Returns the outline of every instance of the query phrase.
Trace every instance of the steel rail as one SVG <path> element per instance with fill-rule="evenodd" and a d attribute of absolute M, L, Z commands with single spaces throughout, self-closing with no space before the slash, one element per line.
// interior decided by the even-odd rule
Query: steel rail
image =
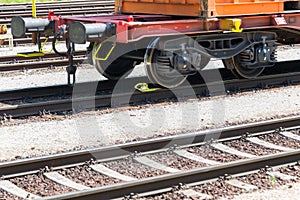
<path fill-rule="evenodd" d="M 25 46 L 25 44 L 30 45 L 37 45 L 32 42 L 32 33 L 26 33 L 24 38 L 14 38 L 14 40 L 13 41 L 15 46 Z M 46 37 L 42 36 L 40 38 L 41 43 L 42 41 L 43 43 L 46 39 Z M 53 39 L 53 36 L 49 36 L 49 43 L 48 41 L 49 45 Z M 65 42 L 66 41 L 60 40 L 57 42 L 64 44 Z M 8 41 L 6 39 L 3 44 L 6 45 L 8 45 Z M 10 21 L 5 24 L 7 25 L 9 25 L 10 27 Z M 78 51 L 74 52 L 76 54 L 77 52 Z M 0 22 L 1 24 L 1 20 L 0 18 Z M 2 23 L 3 24 L 4 26 L 4 23 Z M 80 52 L 79 50 L 78 52 Z"/>
<path fill-rule="evenodd" d="M 82 14 L 81 15 L 93 14 L 110 13 L 112 13 L 114 10 L 114 6 L 108 6 L 102 7 L 104 6 L 98 6 L 100 7 L 91 8 L 87 7 L 82 9 L 72 9 L 60 10 L 56 10 L 55 13 L 57 15 L 66 15 L 70 16 Z M 17 13 L 15 14 L 5 14 L 0 13 L 0 19 L 2 19 L 1 22 L 7 22 L 7 19 L 10 19 L 15 16 L 19 16 L 21 15 Z M 37 16 L 47 16 L 47 15 L 49 11 L 47 10 L 43 11 L 37 12 Z M 21 14 L 22 17 L 32 17 L 32 13 L 28 12 L 26 12 Z"/>
<path fill-rule="evenodd" d="M 112 6 L 114 5 L 114 1 L 106 0 L 108 1 L 102 1 L 96 0 L 98 1 L 74 1 L 56 2 L 52 2 L 48 3 L 44 2 L 40 2 L 36 3 L 36 8 L 39 10 L 43 10 L 60 9 L 64 9 L 72 7 L 73 8 L 95 7 L 96 7 L 100 6 L 98 5 L 107 6 Z M 21 12 L 28 11 L 32 11 L 32 5 L 30 4 L 2 4 L 2 5 L 0 9 L 0 14 L 4 13 L 8 14 L 12 12 L 16 13 Z"/>
<path fill-rule="evenodd" d="M 2 102 L 4 101 L 15 100 L 33 98 L 46 97 L 60 95 L 72 95 L 72 93 L 74 89 L 74 87 L 70 85 L 56 85 L 52 86 L 42 87 L 37 87 L 12 90 L 2 91 L 0 93 L 0 101 Z M 110 90 L 115 86 L 116 82 L 117 81 L 106 80 L 102 80 L 104 81 L 94 82 L 90 82 L 76 83 L 76 91 L 79 95 L 80 94 L 86 93 L 86 89 L 89 88 L 95 88 L 95 92 L 99 91 L 101 92 L 105 91 Z M 149 80 L 145 77 L 138 77 L 136 78 L 132 78 L 126 79 L 124 87 L 130 87 L 134 85 L 139 82 L 144 82 Z"/>
<path fill-rule="evenodd" d="M 69 60 L 66 58 L 61 58 L 56 60 L 50 59 L 37 61 L 33 61 L 29 62 L 30 61 L 20 63 L 10 64 L 0 64 L 0 72 L 14 71 L 19 70 L 33 69 L 48 68 L 63 66 L 67 66 L 69 64 Z M 78 57 L 73 59 L 75 63 L 80 63 L 87 59 L 85 58 L 87 57 Z"/>
<path fill-rule="evenodd" d="M 134 152 L 144 152 L 157 150 L 172 147 L 175 145 L 181 146 L 201 143 L 205 141 L 205 138 L 215 138 L 220 139 L 240 137 L 246 133 L 256 133 L 279 129 L 283 127 L 287 128 L 299 126 L 300 122 L 300 116 L 296 116 L 292 117 L 288 117 L 280 119 L 269 120 L 265 121 L 227 127 L 212 129 L 172 136 L 168 136 L 140 141 L 95 148 L 83 150 L 74 151 L 52 155 L 24 159 L 5 162 L 0 163 L 0 176 L 6 177 L 21 173 L 37 171 L 45 166 L 52 167 L 56 167 L 75 164 L 76 163 L 82 163 L 92 159 L 97 160 L 101 160 L 123 156 L 127 156 Z"/>
<path fill-rule="evenodd" d="M 64 6 L 63 8 L 54 8 L 52 9 L 58 9 L 53 11 L 55 12 L 67 12 L 76 11 L 79 9 L 95 10 L 96 9 L 112 9 L 114 8 L 114 4 L 109 3 L 105 3 L 99 4 L 95 3 L 91 5 L 89 4 L 71 5 Z M 30 13 L 32 17 L 32 11 L 30 7 L 29 9 L 25 10 L 18 11 L 14 10 L 10 11 L 8 10 L 0 12 L 0 17 L 5 19 L 6 18 L 11 16 L 15 16 L 19 15 L 23 16 L 30 15 Z M 49 10 L 50 9 L 45 7 L 41 8 L 42 7 L 38 8 L 37 14 L 42 15 L 48 14 Z"/>
<path fill-rule="evenodd" d="M 14 38 L 14 42 L 13 40 L 15 46 L 21 45 L 22 43 L 22 45 L 29 44 L 36 45 L 32 43 L 32 39 L 31 35 L 33 34 L 30 33 L 25 35 L 27 36 L 24 38 Z M 41 42 L 43 42 L 47 39 L 45 37 L 41 37 Z M 6 45 L 4 44 L 8 45 L 8 41 L 3 41 L 5 42 L 2 44 Z M 6 25 L 9 26 L 10 26 L 10 22 L 7 22 Z M 53 37 L 48 38 L 52 41 Z M 0 22 L 1 24 L 1 19 Z M 3 22 L 2 24 L 4 24 Z"/>
<path fill-rule="evenodd" d="M 48 15 L 49 10 L 53 10 L 56 15 L 82 15 L 105 14 L 109 14 L 114 12 L 114 1 L 107 0 L 109 1 L 92 1 L 88 2 L 80 1 L 76 2 L 70 1 L 72 2 L 54 3 L 37 3 L 37 16 L 44 16 Z M 31 4 L 19 4 L 15 6 L 13 5 L 9 5 L 5 4 L 0 7 L 0 24 L 10 27 L 10 23 L 12 16 L 32 17 L 31 8 Z M 19 43 L 24 43 L 24 40 L 20 40 Z M 19 40 L 17 39 L 14 41 L 16 42 Z M 6 11 L 10 9 L 12 11 Z"/>
<path fill-rule="evenodd" d="M 11 105 L 0 107 L 0 115 L 9 115 L 13 117 L 21 117 L 31 115 L 39 115 L 42 110 L 53 112 L 68 111 L 72 110 L 76 112 L 80 109 L 94 109 L 94 105 L 97 107 L 106 107 L 120 105 L 127 105 L 133 103 L 141 103 L 154 100 L 161 101 L 167 98 L 176 98 L 174 92 L 184 98 L 195 98 L 195 94 L 199 96 L 218 95 L 224 95 L 229 91 L 234 91 L 245 89 L 262 88 L 271 85 L 290 83 L 299 83 L 300 77 L 300 72 L 295 72 L 293 73 L 289 73 L 264 76 L 249 80 L 244 79 L 240 80 L 232 80 L 218 81 L 214 82 L 206 83 L 201 82 L 191 86 L 185 86 L 179 87 L 171 91 L 163 88 L 153 93 L 144 93 L 138 92 L 133 89 L 135 84 L 139 83 L 142 79 L 125 79 L 122 83 L 122 91 L 114 92 L 112 99 L 112 92 L 114 88 L 110 88 L 110 91 L 97 95 L 91 93 L 91 91 L 85 91 L 88 93 L 80 93 L 81 97 L 79 98 L 72 98 L 47 101 L 43 101 L 35 103 L 24 103 L 20 105 Z M 16 93 L 25 95 L 27 94 L 21 91 L 15 90 L 10 93 L 11 95 L 16 97 Z M 205 72 L 207 77 L 211 76 L 213 78 L 210 73 L 215 73 L 210 70 Z M 192 97 L 189 91 L 192 87 L 195 92 L 194 96 Z M 224 76 L 228 75 L 228 70 L 221 70 Z M 4 91 L 3 97 L 8 97 L 9 91 Z M 23 98 L 20 95 L 18 99 Z M 27 98 L 31 98 L 28 94 Z M 40 96 L 40 98 L 44 98 L 44 96 Z M 208 86 L 212 91 L 209 91 Z M 39 89 L 37 90 L 42 91 L 43 89 Z M 43 88 L 47 91 L 49 89 Z M 0 96 L 2 96 L 1 91 Z M 80 96 L 76 94 L 77 97 Z"/>
<path fill-rule="evenodd" d="M 26 58 L 14 55 L 2 56 L 0 58 L 0 67 L 3 64 L 12 64 L 26 61 L 31 60 L 36 60 L 38 61 L 49 58 L 65 58 L 62 56 L 60 56 L 54 53 L 46 53 L 44 56 L 40 57 L 30 58 Z M 75 56 L 82 56 L 86 54 L 86 51 L 82 50 L 83 51 L 77 51 L 75 52 Z M 66 52 L 61 52 L 64 53 Z"/>
<path fill-rule="evenodd" d="M 56 199 L 54 200 L 68 199 L 77 200 L 75 199 L 86 200 L 111 199 L 115 198 L 122 197 L 131 193 L 137 194 L 171 187 L 180 183 L 187 184 L 206 180 L 219 177 L 225 174 L 236 174 L 259 169 L 265 167 L 266 165 L 271 166 L 281 165 L 286 163 L 299 161 L 300 157 L 300 150 L 295 150 L 295 151 L 279 153 L 271 155 L 263 156 L 256 158 L 241 160 L 213 166 L 209 167 L 200 168 L 169 174 L 133 181 L 112 185 L 79 191 L 72 192 L 64 194 L 56 195 L 42 198 L 40 199 L 49 200 Z"/>
<path fill-rule="evenodd" d="M 29 44 L 33 46 L 35 45 L 37 45 L 32 42 L 32 33 L 25 33 L 25 37 L 23 38 L 14 38 L 14 40 L 13 41 L 15 46 L 21 45 L 21 43 L 24 47 L 24 44 Z M 46 37 L 42 35 L 41 34 L 40 41 L 43 42 L 46 40 Z M 53 38 L 53 36 L 49 36 L 48 43 L 50 44 L 52 42 Z M 7 25 L 9 28 L 10 24 L 10 21 L 6 23 L 1 23 L 1 19 L 0 18 L 0 22 L 3 26 L 4 24 Z M 64 40 L 60 40 L 57 42 L 64 44 L 65 42 Z M 6 39 L 3 44 L 6 45 L 8 45 L 8 41 Z M 75 54 L 78 54 L 76 53 L 81 51 L 78 50 L 78 51 L 76 50 Z"/>
<path fill-rule="evenodd" d="M 90 0 L 86 1 L 80 0 L 73 0 L 71 1 L 50 2 L 38 2 L 36 3 L 36 7 L 40 7 L 55 6 L 59 7 L 60 6 L 76 4 L 94 4 L 95 2 L 98 3 L 104 3 L 109 2 L 114 3 L 114 1 L 110 0 Z M 27 8 L 31 9 L 32 4 L 30 3 L 13 3 L 5 4 L 5 3 L 1 5 L 4 6 L 0 8 L 0 10 L 6 9 L 12 7 L 12 8 L 21 9 Z"/>

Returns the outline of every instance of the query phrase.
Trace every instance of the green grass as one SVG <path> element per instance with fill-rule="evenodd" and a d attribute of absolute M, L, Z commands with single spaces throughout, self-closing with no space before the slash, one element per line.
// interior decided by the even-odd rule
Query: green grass
<path fill-rule="evenodd" d="M 0 2 L 4 4 L 5 2 L 5 4 L 14 3 L 30 3 L 33 1 L 31 0 L 0 0 Z M 62 1 L 60 0 L 36 0 L 36 2 L 47 2 L 58 1 Z M 67 0 L 63 0 L 65 1 Z"/>

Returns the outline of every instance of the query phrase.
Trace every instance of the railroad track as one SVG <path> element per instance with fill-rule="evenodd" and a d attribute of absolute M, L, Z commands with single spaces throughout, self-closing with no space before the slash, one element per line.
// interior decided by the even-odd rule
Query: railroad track
<path fill-rule="evenodd" d="M 71 1 L 65 0 L 67 1 L 60 1 L 54 2 L 56 1 L 40 2 L 36 2 L 36 6 L 37 8 L 41 7 L 45 8 L 49 8 L 49 9 L 54 7 L 55 8 L 67 7 L 70 5 L 80 4 L 84 3 L 88 4 L 91 3 L 91 4 L 99 2 L 107 2 L 110 0 L 101 0 L 103 1 L 95 0 L 87 0 L 89 1 L 75 0 Z M 0 11 L 6 11 L 7 9 L 14 10 L 24 10 L 31 9 L 31 4 L 32 6 L 31 2 L 27 3 L 7 3 L 1 4 L 4 6 L 0 8 Z M 30 8 L 28 8 L 29 6 Z"/>
<path fill-rule="evenodd" d="M 91 0 L 87 1 L 71 1 L 40 3 L 36 3 L 37 12 L 37 16 L 44 16 L 48 15 L 49 10 L 53 10 L 56 15 L 66 16 L 73 15 L 90 15 L 109 14 L 114 12 L 114 1 L 108 0 Z M 15 16 L 32 17 L 31 4 L 27 3 L 28 4 L 2 4 L 0 11 L 0 25 L 7 25 L 7 27 L 10 27 L 11 18 Z M 32 43 L 31 34 L 27 34 L 27 38 L 14 38 L 14 44 L 16 45 L 27 44 Z M 46 39 L 43 37 L 40 38 L 42 42 Z M 4 41 L 4 45 L 8 44 L 8 41 Z"/>
<path fill-rule="evenodd" d="M 4 56 L 0 57 L 0 72 L 10 71 L 21 70 L 33 69 L 44 68 L 48 68 L 60 66 L 67 66 L 68 64 L 68 60 L 66 57 L 60 56 L 54 53 L 49 53 L 42 57 L 29 58 L 25 58 L 17 56 L 11 55 L 13 56 Z M 79 63 L 84 61 L 86 58 L 85 53 L 87 52 L 83 51 L 77 51 L 74 58 L 74 61 Z"/>
<path fill-rule="evenodd" d="M 178 189 L 186 196 L 210 197 L 215 198 L 211 193 L 203 193 L 208 183 L 213 185 L 216 178 L 223 177 L 223 182 L 234 187 L 241 193 L 246 190 L 255 190 L 263 187 L 246 182 L 244 177 L 253 175 L 253 170 L 265 169 L 266 166 L 277 166 L 290 164 L 298 161 L 300 157 L 300 137 L 299 128 L 300 116 L 287 118 L 209 130 L 174 136 L 164 137 L 129 143 L 46 156 L 0 163 L 0 174 L 3 178 L 0 182 L 0 195 L 8 199 L 17 197 L 22 198 L 31 197 L 47 199 L 103 199 L 122 198 L 127 195 L 154 196 L 166 192 L 174 191 L 174 187 L 184 183 L 189 189 L 183 187 Z M 265 170 L 263 174 L 274 178 L 279 182 L 283 180 L 298 179 L 288 174 L 291 170 L 281 171 L 273 171 Z M 256 184 L 261 180 L 255 179 Z M 212 138 L 215 140 L 209 140 L 205 138 Z"/>
<path fill-rule="evenodd" d="M 100 0 L 102 1 L 96 0 L 98 1 L 71 1 L 59 2 L 37 3 L 36 6 L 37 16 L 43 16 L 48 15 L 49 10 L 53 11 L 59 15 L 74 15 L 108 13 L 112 13 L 114 10 L 114 1 L 108 0 Z M 9 23 L 12 17 L 17 16 L 28 17 L 32 17 L 32 11 L 31 4 L 3 4 L 0 9 L 0 23 Z"/>
<path fill-rule="evenodd" d="M 181 98 L 185 99 L 191 97 L 191 86 L 181 86 L 171 91 L 163 88 L 151 93 L 142 93 L 134 89 L 135 84 L 143 82 L 149 82 L 146 77 L 140 77 L 138 78 L 131 78 L 122 80 L 121 82 L 107 81 L 84 83 L 78 83 L 73 87 L 65 85 L 61 85 L 38 88 L 32 88 L 0 92 L 0 101 L 2 105 L 0 108 L 0 116 L 21 117 L 35 115 L 39 115 L 44 112 L 51 113 L 70 111 L 79 112 L 85 110 L 94 109 L 94 106 L 99 107 L 103 107 L 118 106 L 132 104 L 139 104 L 147 102 L 161 102 L 167 99 L 172 99 Z M 220 95 L 225 95 L 231 93 L 239 92 L 245 90 L 253 90 L 253 88 L 259 88 L 261 89 L 286 85 L 291 84 L 298 84 L 300 79 L 300 73 L 295 66 L 299 65 L 298 61 L 292 61 L 290 62 L 278 63 L 276 72 L 266 70 L 265 75 L 252 80 L 242 79 L 234 79 L 228 70 L 221 69 L 216 71 L 212 70 L 202 72 L 205 77 L 211 77 L 211 82 L 204 83 L 199 77 L 190 81 L 194 92 L 192 99 L 199 96 L 202 97 Z M 220 72 L 223 77 L 224 81 L 213 80 L 213 75 Z M 119 90 L 115 89 L 116 84 L 118 84 Z M 174 94 L 180 95 L 177 98 Z M 93 92 L 89 90 L 94 89 Z M 75 89 L 76 93 L 73 92 Z M 114 92 L 112 96 L 113 89 Z"/>

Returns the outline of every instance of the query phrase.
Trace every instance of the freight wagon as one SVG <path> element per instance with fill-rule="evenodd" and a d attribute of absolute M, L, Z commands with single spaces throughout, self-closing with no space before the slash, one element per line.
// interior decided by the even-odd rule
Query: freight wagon
<path fill-rule="evenodd" d="M 222 60 L 226 69 L 230 70 L 239 77 L 252 79 L 260 75 L 266 67 L 273 67 L 276 62 L 276 46 L 283 44 L 296 44 L 300 42 L 300 1 L 266 0 L 126 0 L 115 0 L 115 13 L 110 15 L 84 16 L 56 16 L 50 11 L 48 16 L 37 18 L 30 18 L 14 17 L 11 22 L 13 37 L 23 37 L 28 31 L 39 35 L 54 35 L 53 46 L 57 53 L 61 53 L 55 49 L 55 43 L 58 38 L 63 38 L 66 42 L 70 64 L 68 68 L 69 82 L 71 76 L 75 77 L 76 66 L 72 63 L 76 44 L 87 44 L 87 52 L 91 57 L 92 63 L 102 75 L 112 80 L 117 80 L 124 77 L 139 63 L 144 63 L 149 80 L 164 87 L 171 88 L 177 87 L 185 81 L 187 77 L 195 74 L 203 69 L 207 65 L 211 58 Z"/>

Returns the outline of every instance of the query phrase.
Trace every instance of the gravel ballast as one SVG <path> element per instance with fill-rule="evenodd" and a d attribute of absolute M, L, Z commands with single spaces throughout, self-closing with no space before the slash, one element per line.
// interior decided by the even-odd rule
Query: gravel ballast
<path fill-rule="evenodd" d="M 68 178 L 77 183 L 84 185 L 88 187 L 98 187 L 111 184 L 115 184 L 120 182 L 120 180 L 111 177 L 105 176 L 107 175 L 102 175 L 99 173 L 95 171 L 88 166 L 84 165 L 86 166 L 78 166 L 71 168 L 60 170 L 59 173 L 64 176 Z"/>
<path fill-rule="evenodd" d="M 246 200 L 244 199 L 251 200 L 256 200 L 258 199 L 265 200 L 263 199 L 270 200 L 268 199 L 273 200 L 297 200 L 299 199 L 300 183 L 288 183 L 288 184 L 281 186 L 279 186 L 273 189 L 267 190 L 263 190 L 265 191 L 260 190 L 253 192 L 249 193 L 245 193 L 238 195 L 231 199 L 236 200 Z M 268 185 L 268 183 L 264 183 L 267 184 L 264 186 Z M 273 186 L 269 186 L 272 188 L 273 188 Z"/>
<path fill-rule="evenodd" d="M 3 200 L 22 200 L 22 198 L 17 197 L 1 189 L 0 190 L 0 199 Z"/>
<path fill-rule="evenodd" d="M 181 170 L 187 170 L 195 168 L 203 167 L 207 166 L 205 163 L 195 162 L 191 160 L 183 158 L 184 157 L 176 156 L 175 154 L 171 153 L 159 153 L 161 154 L 147 155 L 148 159 L 149 158 L 164 165 L 169 167 L 174 168 Z"/>
<path fill-rule="evenodd" d="M 260 156 L 264 155 L 273 154 L 280 152 L 279 150 L 272 149 L 264 147 L 260 145 L 257 145 L 249 141 L 240 140 L 236 140 L 234 141 L 224 142 L 224 144 L 228 146 L 236 149 L 243 152 L 251 154 Z"/>
<path fill-rule="evenodd" d="M 124 175 L 138 179 L 146 178 L 160 175 L 164 174 L 168 173 L 167 172 L 160 170 L 154 169 L 136 162 L 130 159 L 125 159 L 127 160 L 110 161 L 112 162 L 103 163 L 103 165 L 123 175 Z"/>
<path fill-rule="evenodd" d="M 236 187 L 226 183 L 222 180 L 211 183 L 209 183 L 199 186 L 195 186 L 194 190 L 200 193 L 206 194 L 212 196 L 214 200 L 215 199 L 219 199 L 223 197 L 227 197 L 225 199 L 234 195 L 236 195 L 242 193 L 242 190 Z"/>
<path fill-rule="evenodd" d="M 189 148 L 187 151 L 191 153 L 193 153 L 202 157 L 206 159 L 212 160 L 223 163 L 228 162 L 234 161 L 240 159 L 242 159 L 243 158 L 233 154 L 229 154 L 216 149 L 207 147 L 192 147 L 194 148 Z"/>
<path fill-rule="evenodd" d="M 280 172 L 284 174 L 286 174 L 294 177 L 298 179 L 296 180 L 300 180 L 300 163 L 298 162 L 299 163 L 292 165 L 287 166 L 289 167 L 283 167 L 278 170 Z"/>
<path fill-rule="evenodd" d="M 23 177 L 19 177 L 9 180 L 13 183 L 26 191 L 39 196 L 50 196 L 63 193 L 75 191 L 74 189 L 58 184 L 46 178 L 42 175 L 30 175 Z"/>
<path fill-rule="evenodd" d="M 276 133 L 273 134 L 265 135 L 263 135 L 258 137 L 258 138 L 276 145 L 282 146 L 294 149 L 299 149 L 300 147 L 300 142 L 297 140 L 291 139 Z"/>

